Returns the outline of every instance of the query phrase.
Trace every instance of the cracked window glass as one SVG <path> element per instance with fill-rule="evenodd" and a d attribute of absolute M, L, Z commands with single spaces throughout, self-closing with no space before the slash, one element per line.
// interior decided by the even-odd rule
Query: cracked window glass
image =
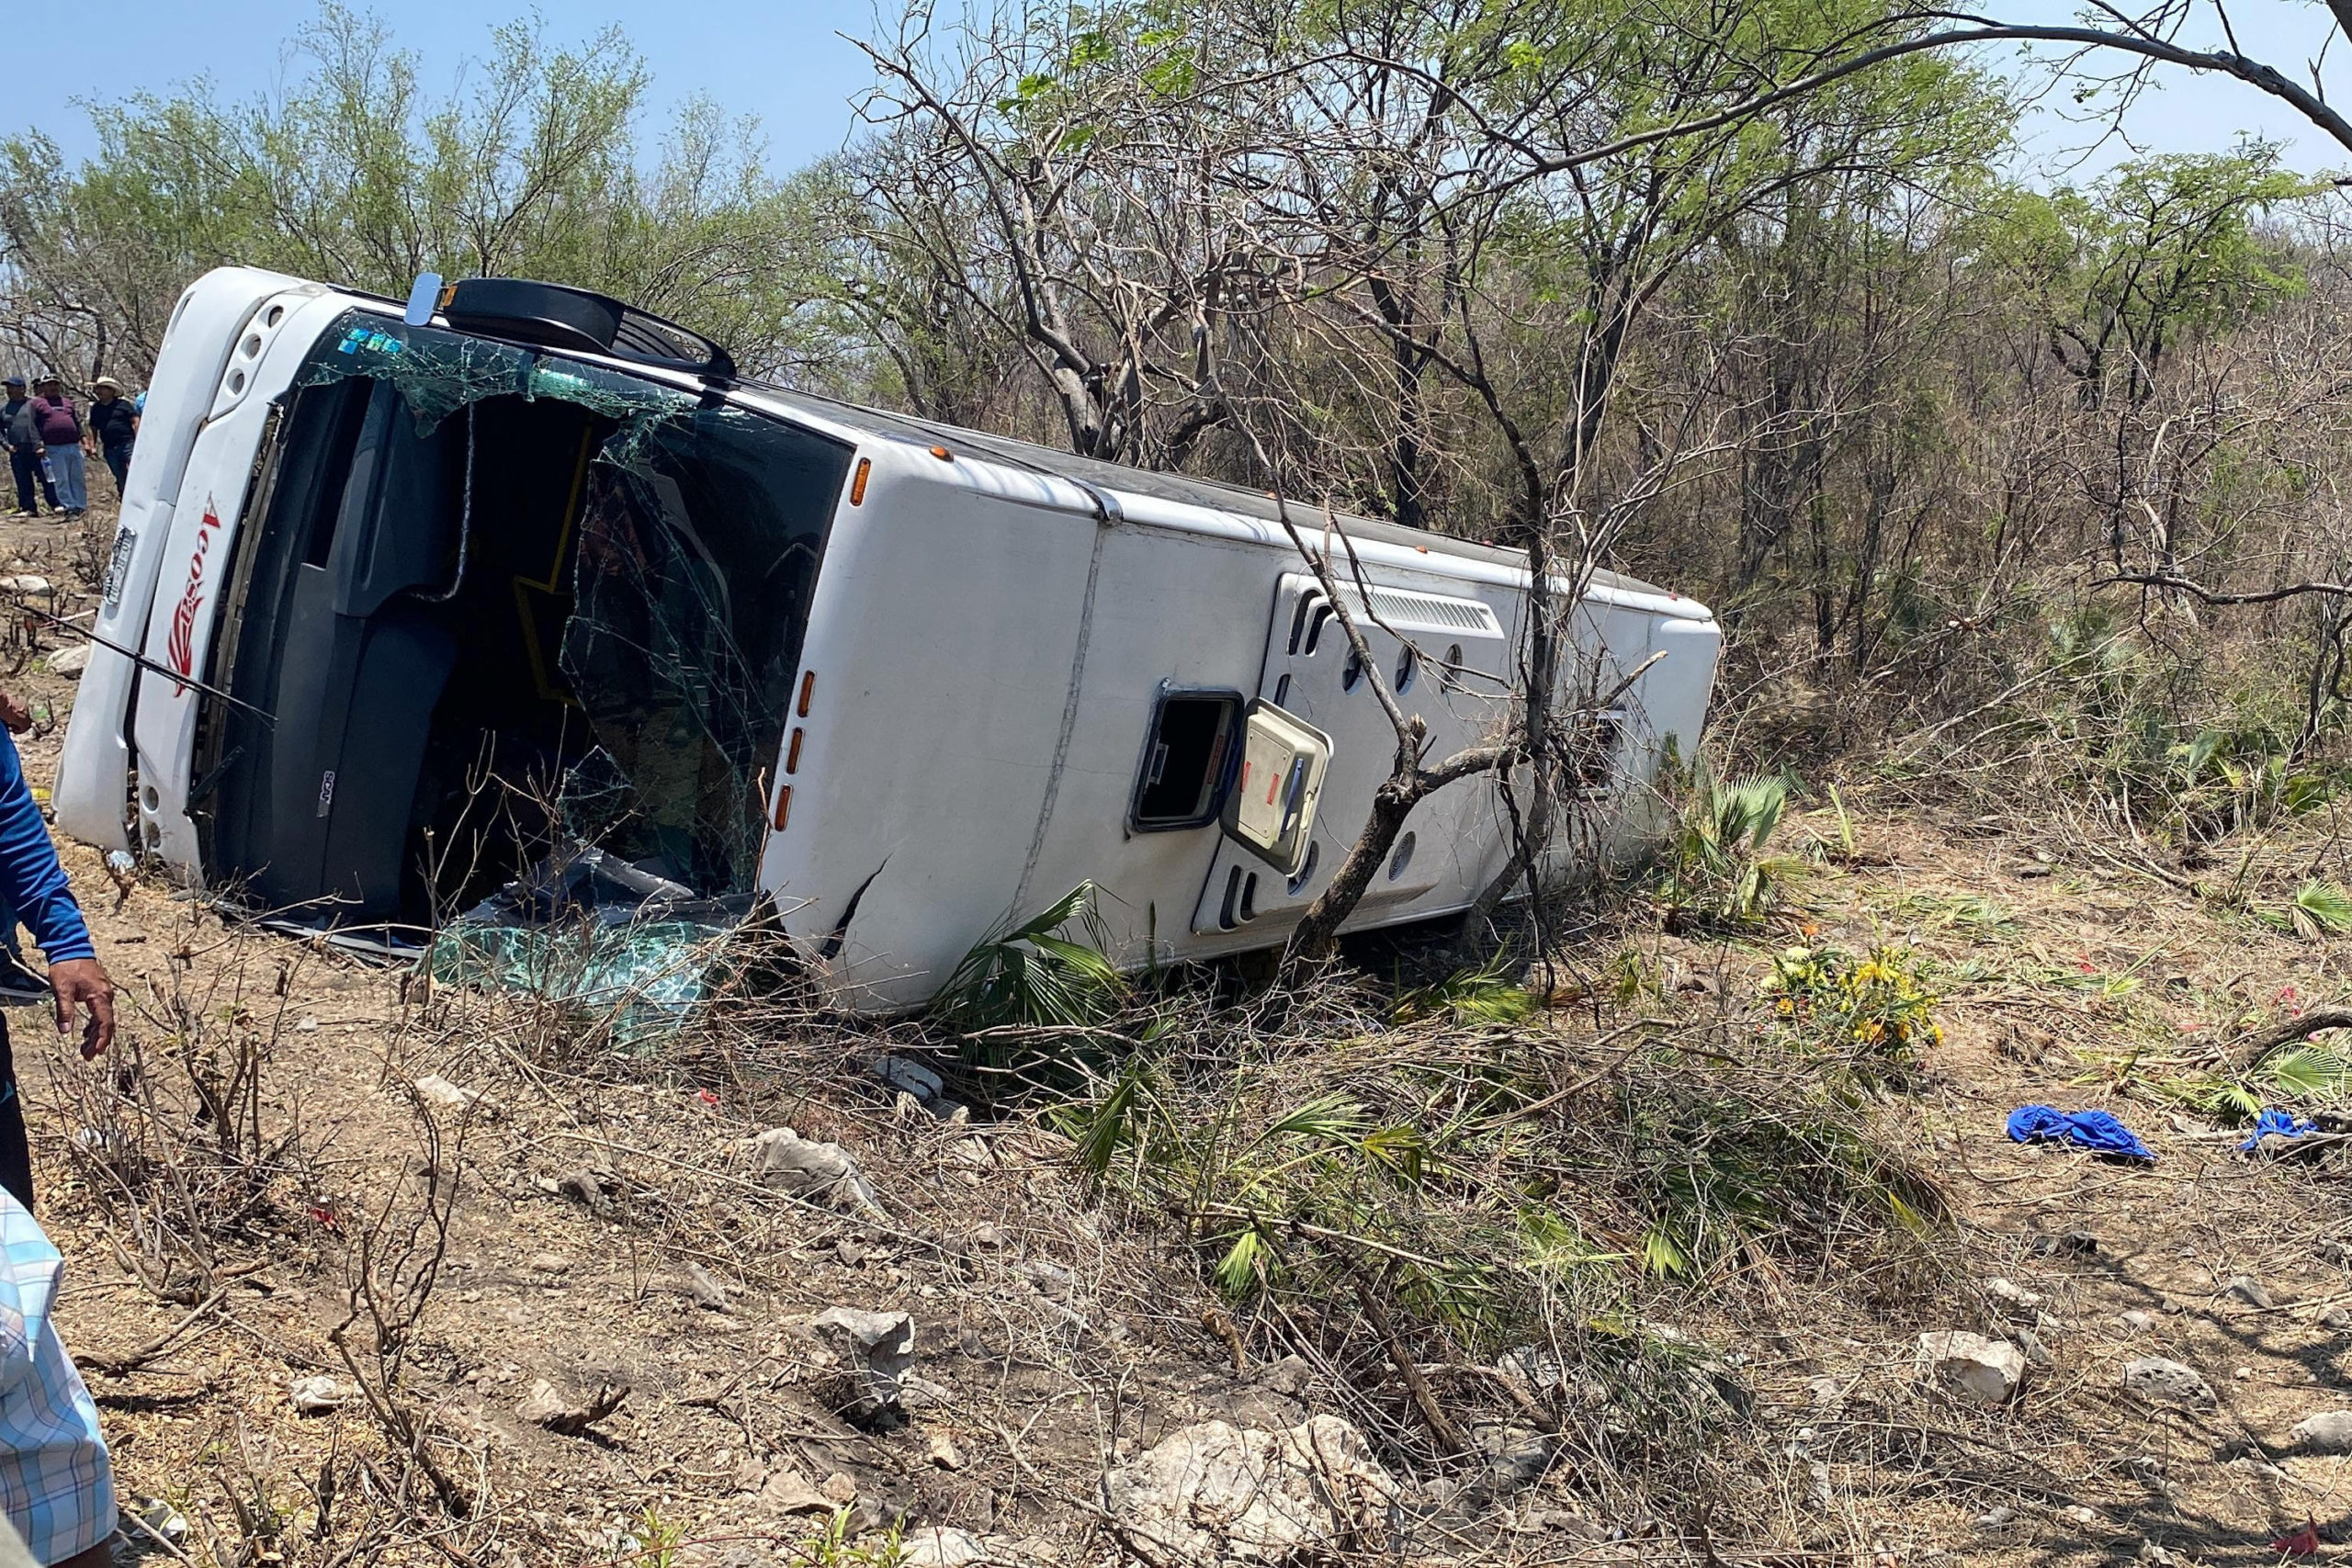
<path fill-rule="evenodd" d="M 236 573 L 238 615 L 224 641 L 230 691 L 249 707 L 220 707 L 205 724 L 195 761 L 213 787 L 199 821 L 209 864 L 246 884 L 255 903 L 332 925 L 599 927 L 589 949 L 470 938 L 434 960 L 480 977 L 539 976 L 539 990 L 644 990 L 665 1015 L 688 996 L 693 964 L 650 965 L 647 953 L 682 948 L 677 930 L 612 936 L 631 922 L 729 926 L 753 907 L 767 812 L 823 550 L 853 455 L 848 446 L 763 412 L 563 355 L 352 311 L 323 333 L 287 395 Z"/>

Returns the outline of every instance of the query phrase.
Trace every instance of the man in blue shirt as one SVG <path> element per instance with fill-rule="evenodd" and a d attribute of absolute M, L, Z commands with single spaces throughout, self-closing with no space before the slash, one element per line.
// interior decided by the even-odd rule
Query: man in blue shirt
<path fill-rule="evenodd" d="M 66 1035 L 84 1014 L 81 1050 L 85 1060 L 107 1051 L 116 1032 L 112 985 L 99 961 L 40 810 L 31 796 L 13 739 L 0 734 L 0 891 L 46 954 L 59 1035 Z M 0 1021 L 0 1183 L 28 1210 L 34 1206 L 28 1141 L 5 1021 Z"/>

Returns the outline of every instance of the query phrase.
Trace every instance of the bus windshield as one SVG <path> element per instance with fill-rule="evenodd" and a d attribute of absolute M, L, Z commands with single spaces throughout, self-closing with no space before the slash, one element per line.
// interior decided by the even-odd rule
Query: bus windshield
<path fill-rule="evenodd" d="M 774 769 L 826 539 L 852 454 L 843 444 L 751 410 L 576 359 L 353 310 L 322 334 L 280 405 L 232 579 L 231 624 L 215 641 L 215 677 L 270 721 L 225 704 L 209 708 L 195 771 L 219 782 L 197 809 L 210 863 L 274 908 L 329 908 L 336 920 L 437 923 L 488 891 L 579 850 L 706 898 L 742 898 L 753 890 Z"/>

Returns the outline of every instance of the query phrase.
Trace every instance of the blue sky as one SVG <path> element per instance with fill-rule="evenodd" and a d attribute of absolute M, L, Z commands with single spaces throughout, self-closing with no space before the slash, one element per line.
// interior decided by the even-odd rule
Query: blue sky
<path fill-rule="evenodd" d="M 2063 181 L 2082 176 L 2138 152 L 2228 152 L 2244 133 L 2283 143 L 2290 165 L 2307 174 L 2352 166 L 2352 151 L 2341 148 L 2281 101 L 2234 80 L 2159 69 L 2152 89 L 2141 96 L 2123 119 L 2120 137 L 2108 135 L 2108 124 L 2075 121 L 2065 88 L 2051 93 L 2020 124 L 2021 136 L 2041 177 Z M 2317 0 L 2250 0 L 2232 6 L 2230 16 L 2240 53 L 2273 65 L 2300 84 L 2309 85 L 2309 65 L 2327 37 L 2327 11 Z M 2022 23 L 2072 24 L 2081 6 L 2045 0 L 1996 1 L 1978 7 L 1984 13 Z M 2339 38 L 2329 50 L 2324 74 L 2335 89 L 2328 96 L 2340 103 L 2352 96 L 2352 50 Z M 2205 7 L 2180 41 L 2204 49 L 2222 49 L 2226 41 Z M 2019 52 L 2008 48 L 1984 56 L 1988 64 L 2021 66 Z M 2041 85 L 2047 73 L 2024 68 L 2018 80 Z"/>
<path fill-rule="evenodd" d="M 773 164 L 787 168 L 839 148 L 853 125 L 848 98 L 868 80 L 863 59 L 839 34 L 867 35 L 876 28 L 872 0 L 675 0 L 661 5 L 566 1 L 543 7 L 557 38 L 580 38 L 613 21 L 624 25 L 653 72 L 656 116 L 696 91 L 763 122 Z M 105 9 L 104 38 L 84 37 L 70 49 L 35 51 L 11 77 L 11 100 L 0 125 L 39 125 L 74 154 L 91 148 L 87 119 L 74 103 L 209 76 L 227 96 L 244 96 L 266 87 L 282 69 L 284 40 L 315 12 L 311 0 L 199 0 L 198 4 L 123 0 Z M 2028 115 L 2022 129 L 2041 179 L 2080 179 L 2139 148 L 2157 152 L 2226 151 L 2245 130 L 2289 142 L 2290 163 L 2308 171 L 2352 164 L 2352 153 L 2336 148 L 2276 101 L 2241 84 L 2174 73 L 2133 109 L 2120 141 L 2045 108 Z M 514 0 L 399 0 L 376 6 L 401 44 L 422 55 L 430 83 L 445 85 L 462 59 L 485 52 L 490 23 L 525 12 Z M 2298 75 L 2324 36 L 2324 9 L 2312 0 L 2246 0 L 2233 13 L 2244 51 Z M 1984 7 L 2013 20 L 2069 22 L 2077 7 L 2066 0 L 2014 0 Z M 2352 51 L 2338 40 L 2328 71 L 2346 90 L 2333 96 L 2352 103 Z M 1993 62 L 2014 66 L 2018 56 L 2004 51 Z"/>
<path fill-rule="evenodd" d="M 788 167 L 839 148 L 852 124 L 848 96 L 869 80 L 862 56 L 838 34 L 871 35 L 875 25 L 870 0 L 680 0 L 621 5 L 601 0 L 552 0 L 539 7 L 552 38 L 568 42 L 620 23 L 650 67 L 658 118 L 677 101 L 701 91 L 733 113 L 756 115 L 767 133 L 773 163 Z M 283 69 L 283 42 L 317 12 L 312 0 L 199 0 L 173 4 L 124 0 L 97 13 L 74 11 L 73 48 L 37 51 L 39 68 L 12 70 L 0 125 L 38 124 L 73 154 L 90 151 L 94 140 L 75 100 L 109 99 L 206 75 L 227 97 L 246 97 L 270 85 Z M 529 14 L 526 0 L 357 0 L 353 8 L 384 17 L 399 44 L 420 55 L 429 85 L 446 87 L 461 59 L 487 54 L 491 25 Z M 89 35 L 85 25 L 97 15 L 105 17 L 103 37 Z"/>

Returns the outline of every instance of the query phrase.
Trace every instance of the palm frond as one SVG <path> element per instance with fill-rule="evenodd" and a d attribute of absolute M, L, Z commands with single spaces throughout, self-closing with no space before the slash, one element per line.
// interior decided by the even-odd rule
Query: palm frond
<path fill-rule="evenodd" d="M 1509 952 L 1501 952 L 1482 964 L 1458 971 L 1436 985 L 1406 993 L 1396 1003 L 1391 1016 L 1396 1022 L 1407 1022 L 1422 1018 L 1443 1016 L 1464 1025 L 1510 1025 L 1522 1022 L 1543 1009 L 1540 998 L 1507 978 L 1510 963 Z"/>
<path fill-rule="evenodd" d="M 2352 931 L 2352 894 L 2334 881 L 2315 879 L 2302 883 L 2296 890 L 2287 912 L 2294 932 L 2306 940 L 2317 940 L 2324 936 Z"/>
<path fill-rule="evenodd" d="M 1114 1010 L 1125 991 L 1124 978 L 1104 951 L 1109 935 L 1093 908 L 1095 885 L 1084 881 L 1037 915 L 982 940 L 968 950 L 933 1001 L 934 1010 L 958 1029 L 970 1030 L 1011 1024 L 1036 1026 L 1080 1026 L 1099 1022 Z M 1087 941 L 1061 933 L 1075 923 Z"/>
<path fill-rule="evenodd" d="M 2328 1045 L 2306 1042 L 2272 1053 L 2257 1065 L 2255 1073 L 2287 1096 L 2307 1100 L 2342 1100 L 2352 1088 L 2352 1058 Z"/>

